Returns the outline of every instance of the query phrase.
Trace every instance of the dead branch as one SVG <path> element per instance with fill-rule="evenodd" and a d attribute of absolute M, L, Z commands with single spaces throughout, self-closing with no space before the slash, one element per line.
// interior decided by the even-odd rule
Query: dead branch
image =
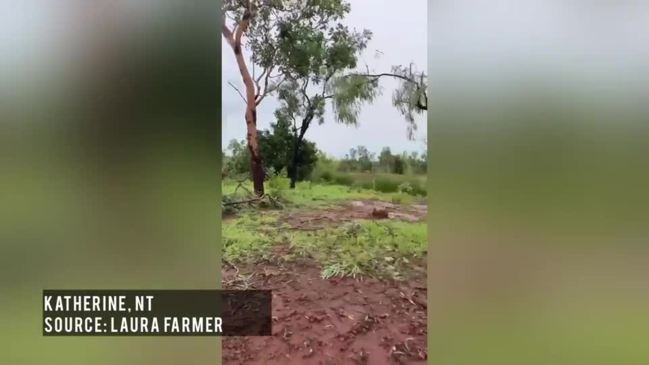
<path fill-rule="evenodd" d="M 237 92 L 244 102 L 245 104 L 246 100 L 244 96 L 240 90 L 233 84 L 229 81 L 228 80 L 228 84 Z"/>
<path fill-rule="evenodd" d="M 263 196 L 261 197 L 248 199 L 244 200 L 227 202 L 226 202 L 222 204 L 226 206 L 250 203 L 257 202 L 262 200 Z"/>

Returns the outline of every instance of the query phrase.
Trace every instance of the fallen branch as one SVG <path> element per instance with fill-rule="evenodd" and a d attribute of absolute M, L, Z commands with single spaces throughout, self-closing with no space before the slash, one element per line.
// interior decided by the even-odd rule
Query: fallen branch
<path fill-rule="evenodd" d="M 235 205 L 242 204 L 249 204 L 262 201 L 267 198 L 269 202 L 276 206 L 280 205 L 278 200 L 275 199 L 269 195 L 266 194 L 262 195 L 263 196 L 242 200 L 225 202 L 221 203 L 225 206 Z M 243 189 L 248 190 L 244 188 L 242 187 Z"/>
<path fill-rule="evenodd" d="M 254 198 L 245 200 L 226 202 L 224 202 L 223 205 L 230 206 L 228 205 L 233 205 L 242 204 L 251 203 L 255 202 L 260 201 L 263 199 L 263 195 L 262 197 Z"/>
<path fill-rule="evenodd" d="M 241 189 L 245 190 L 248 194 L 252 195 L 251 191 L 248 189 L 243 185 L 245 181 L 244 179 L 243 181 L 239 181 L 237 186 L 234 190 L 234 194 L 235 193 L 240 189 Z"/>

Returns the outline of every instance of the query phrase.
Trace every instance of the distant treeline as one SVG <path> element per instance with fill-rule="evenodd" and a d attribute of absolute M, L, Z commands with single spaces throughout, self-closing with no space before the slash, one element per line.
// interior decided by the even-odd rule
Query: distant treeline
<path fill-rule="evenodd" d="M 336 159 L 317 149 L 315 142 L 305 141 L 300 158 L 298 173 L 298 181 L 311 180 L 318 180 L 324 175 L 325 179 L 334 172 L 374 173 L 382 173 L 402 175 L 425 175 L 427 171 L 427 157 L 426 152 L 404 152 L 400 154 L 393 153 L 389 147 L 384 147 L 378 154 L 371 152 L 364 146 L 353 148 L 341 159 Z M 290 140 L 288 136 L 284 141 L 276 136 L 265 131 L 259 131 L 259 141 L 268 175 L 287 175 L 287 170 L 290 165 Z M 223 176 L 245 176 L 250 174 L 250 165 L 249 152 L 245 141 L 232 139 L 223 153 Z"/>
<path fill-rule="evenodd" d="M 397 154 L 392 154 L 390 147 L 384 147 L 379 154 L 371 153 L 365 146 L 359 146 L 356 148 L 352 148 L 338 164 L 338 171 L 349 172 L 376 172 L 400 174 L 426 174 L 427 170 L 427 156 L 425 152 L 420 153 L 416 152 Z"/>

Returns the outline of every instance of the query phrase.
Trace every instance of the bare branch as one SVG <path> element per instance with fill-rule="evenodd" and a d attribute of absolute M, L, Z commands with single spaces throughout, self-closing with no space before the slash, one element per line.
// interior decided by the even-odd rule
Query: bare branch
<path fill-rule="evenodd" d="M 233 84 L 229 81 L 228 82 L 228 83 L 241 97 L 245 104 L 246 100 L 242 92 Z"/>
<path fill-rule="evenodd" d="M 353 73 L 345 75 L 342 77 L 348 77 L 357 76 L 371 78 L 377 79 L 383 77 L 392 77 L 401 79 L 408 82 L 417 84 L 419 83 L 415 80 L 410 78 L 402 75 L 391 73 L 387 73 L 371 74 L 367 73 L 363 74 L 359 73 Z"/>
<path fill-rule="evenodd" d="M 306 91 L 307 88 L 309 83 L 309 78 L 306 78 L 303 85 L 301 89 L 301 92 L 305 98 L 309 106 L 311 105 L 311 100 L 308 95 Z"/>
<path fill-rule="evenodd" d="M 259 83 L 261 80 L 269 71 L 268 69 L 264 69 L 262 73 L 256 78 L 255 78 L 254 82 L 256 87 L 256 91 L 255 100 L 257 100 L 260 96 L 262 92 L 261 88 Z M 254 69 L 254 62 L 253 64 L 253 71 Z M 266 79 L 266 86 L 267 84 L 267 77 Z M 254 73 L 253 76 L 254 78 Z"/>
<path fill-rule="evenodd" d="M 259 89 L 259 85 L 257 82 L 258 92 L 256 98 L 256 105 L 259 105 L 264 98 L 269 94 L 273 92 L 278 89 L 281 84 L 284 80 L 283 79 L 276 83 L 274 87 L 269 87 L 269 81 L 271 73 L 274 67 L 271 67 L 264 70 L 265 75 L 263 92 Z M 262 73 L 257 81 L 259 81 L 263 75 Z M 277 75 L 280 76 L 282 75 Z"/>
<path fill-rule="evenodd" d="M 260 96 L 256 103 L 258 106 L 264 98 L 268 95 L 272 93 L 277 90 L 286 79 L 284 78 L 283 78 L 272 87 L 268 87 Z"/>

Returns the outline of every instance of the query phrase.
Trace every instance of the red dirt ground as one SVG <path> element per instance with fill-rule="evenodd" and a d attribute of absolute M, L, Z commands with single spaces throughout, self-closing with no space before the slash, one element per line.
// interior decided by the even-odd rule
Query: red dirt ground
<path fill-rule="evenodd" d="M 349 278 L 321 279 L 318 263 L 306 261 L 286 263 L 279 262 L 260 264 L 244 268 L 223 267 L 223 287 L 234 289 L 273 289 L 273 337 L 227 337 L 223 339 L 223 364 L 378 364 L 425 364 L 427 356 L 426 343 L 426 299 L 425 276 L 421 275 L 406 282 L 392 282 L 369 278 L 357 279 Z"/>

